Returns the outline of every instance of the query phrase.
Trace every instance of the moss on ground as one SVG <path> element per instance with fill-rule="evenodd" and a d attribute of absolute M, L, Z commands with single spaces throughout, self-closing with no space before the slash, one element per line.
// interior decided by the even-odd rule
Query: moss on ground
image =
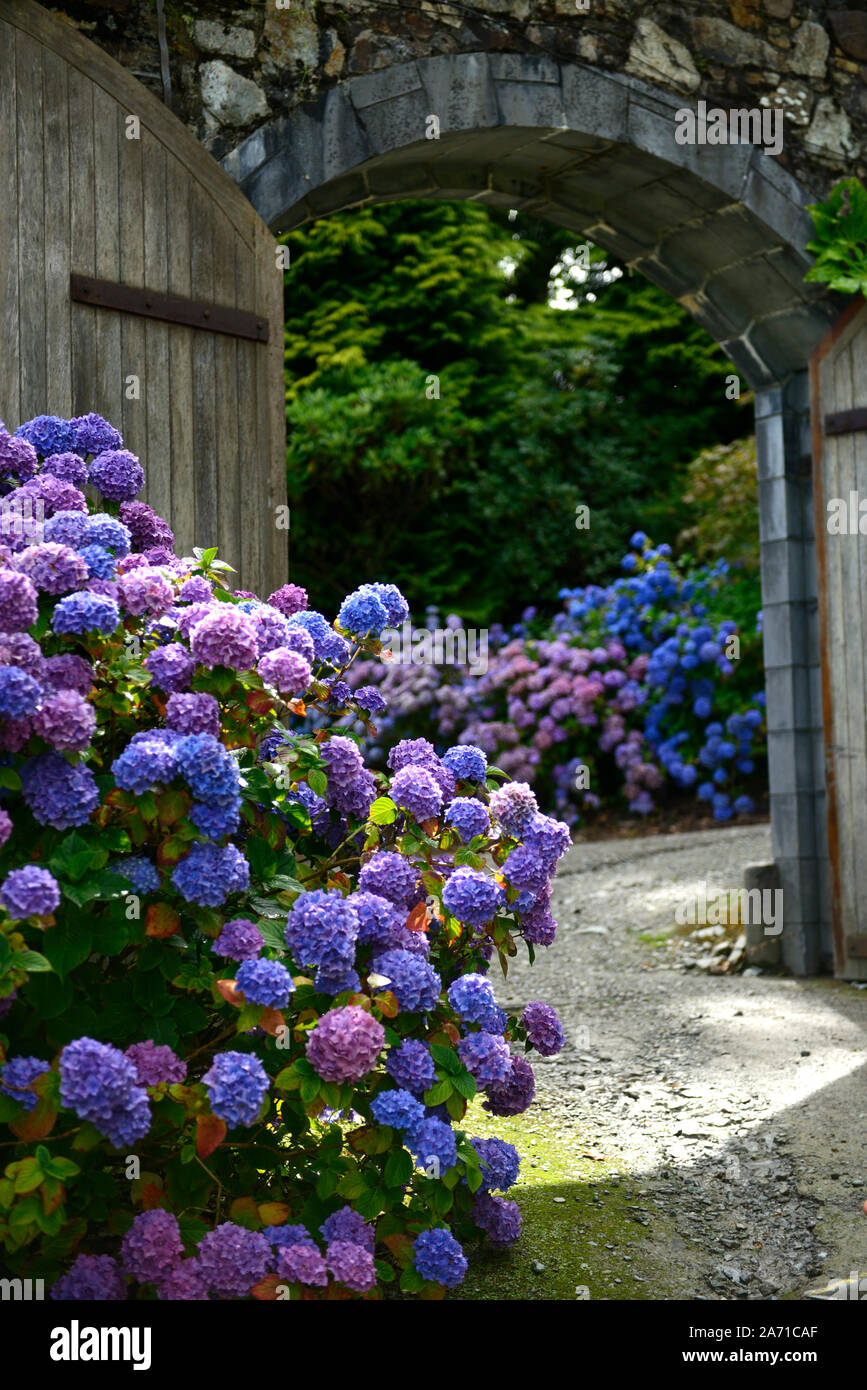
<path fill-rule="evenodd" d="M 655 1292 L 637 1276 L 642 1246 L 649 1233 L 637 1218 L 646 1208 L 628 1176 L 622 1176 L 616 1160 L 584 1156 L 579 1145 L 573 1149 L 551 1137 L 545 1112 L 534 1108 L 526 1115 L 509 1120 L 492 1117 L 473 1101 L 463 1124 L 470 1134 L 504 1139 L 515 1145 L 522 1157 L 519 1181 L 507 1196 L 519 1204 L 523 1220 L 522 1237 L 510 1251 L 496 1252 L 485 1242 L 468 1249 L 469 1269 L 463 1284 L 448 1297 L 467 1300 L 623 1300 L 651 1298 Z"/>

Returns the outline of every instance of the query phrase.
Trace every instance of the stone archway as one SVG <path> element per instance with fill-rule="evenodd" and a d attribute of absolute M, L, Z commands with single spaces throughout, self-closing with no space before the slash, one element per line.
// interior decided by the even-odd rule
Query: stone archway
<path fill-rule="evenodd" d="M 261 126 L 226 155 L 222 164 L 276 233 L 340 209 L 405 198 L 467 198 L 548 218 L 611 250 L 678 300 L 721 344 L 756 395 L 769 758 L 774 858 L 785 900 L 784 962 L 796 973 L 813 973 L 830 960 L 822 737 L 809 448 L 808 357 L 840 310 L 835 297 L 803 282 L 812 223 L 804 209 L 809 196 L 778 162 L 753 145 L 691 146 L 677 143 L 675 115 L 685 101 L 633 77 L 541 56 L 510 53 L 464 53 L 397 64 L 332 87 L 315 102 Z"/>

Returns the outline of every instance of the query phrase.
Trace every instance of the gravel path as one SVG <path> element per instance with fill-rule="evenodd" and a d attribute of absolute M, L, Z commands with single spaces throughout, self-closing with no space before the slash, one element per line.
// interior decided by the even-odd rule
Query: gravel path
<path fill-rule="evenodd" d="M 497 989 L 502 1003 L 513 1005 L 540 997 L 558 1008 L 569 1040 L 562 1054 L 550 1059 L 533 1058 L 538 1098 L 526 1119 L 536 1116 L 570 1153 L 601 1152 L 614 1161 L 629 1192 L 629 1218 L 640 1241 L 594 1253 L 581 1248 L 581 1227 L 573 1228 L 567 1256 L 579 1278 L 602 1259 L 609 1281 L 590 1297 L 616 1297 L 618 1260 L 628 1258 L 630 1279 L 652 1299 L 760 1299 L 793 1297 L 867 1267 L 867 1088 L 867 990 L 827 979 L 805 981 L 769 974 L 713 975 L 684 970 L 661 937 L 674 928 L 676 904 L 707 880 L 712 889 L 740 887 L 744 865 L 771 857 L 767 826 L 577 844 L 562 863 L 554 891 L 558 939 L 531 967 L 519 957 Z"/>

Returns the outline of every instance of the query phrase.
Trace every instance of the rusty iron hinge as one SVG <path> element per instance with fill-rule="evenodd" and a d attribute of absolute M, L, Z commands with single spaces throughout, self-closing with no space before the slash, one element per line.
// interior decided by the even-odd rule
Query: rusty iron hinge
<path fill-rule="evenodd" d="M 256 314 L 226 306 L 199 302 L 176 295 L 121 284 L 73 273 L 70 277 L 70 293 L 73 301 L 89 305 L 156 319 L 171 323 L 265 343 L 270 335 L 267 320 Z"/>
<path fill-rule="evenodd" d="M 825 435 L 840 435 L 867 430 L 867 407 L 858 407 L 852 409 L 826 414 L 824 424 Z"/>

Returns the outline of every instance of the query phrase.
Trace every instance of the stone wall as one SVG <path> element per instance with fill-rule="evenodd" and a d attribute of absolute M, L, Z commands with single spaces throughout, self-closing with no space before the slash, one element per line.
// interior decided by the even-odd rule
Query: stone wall
<path fill-rule="evenodd" d="M 221 159 L 261 124 L 286 113 L 342 80 L 422 57 L 474 51 L 538 53 L 633 75 L 664 90 L 719 106 L 781 106 L 785 112 L 785 147 L 779 159 L 808 189 L 822 195 L 841 174 L 867 175 L 867 13 L 844 0 L 808 4 L 803 0 L 663 0 L 500 0 L 419 0 L 418 4 L 386 0 L 286 0 L 247 5 L 210 0 L 165 1 L 173 108 L 217 158 Z M 46 5 L 109 52 L 143 82 L 162 95 L 155 0 L 72 0 L 64 5 Z"/>

